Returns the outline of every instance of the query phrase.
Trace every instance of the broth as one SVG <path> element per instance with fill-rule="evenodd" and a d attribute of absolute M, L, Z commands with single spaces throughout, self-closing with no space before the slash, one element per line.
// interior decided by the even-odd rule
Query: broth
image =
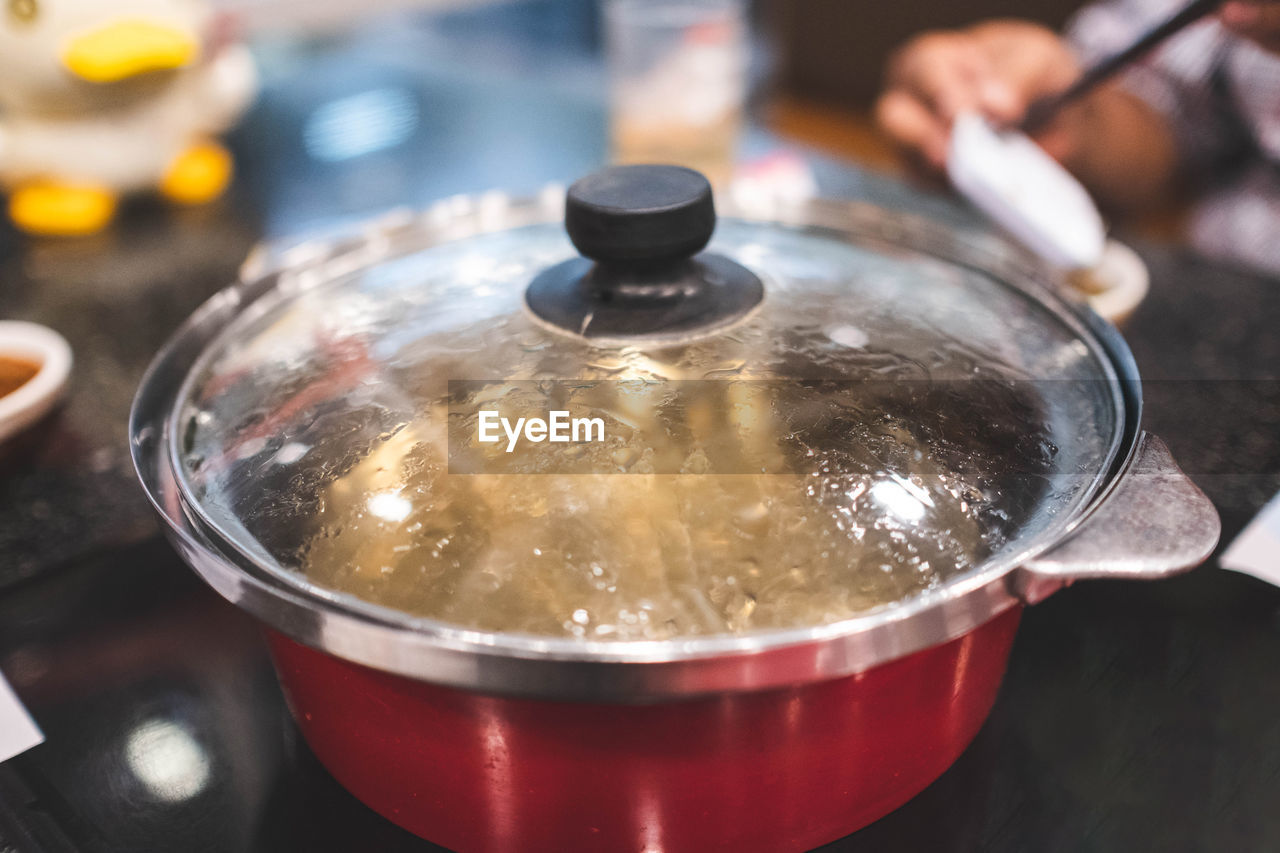
<path fill-rule="evenodd" d="M 19 389 L 36 376 L 42 366 L 40 362 L 21 357 L 5 355 L 0 355 L 0 399 Z"/>

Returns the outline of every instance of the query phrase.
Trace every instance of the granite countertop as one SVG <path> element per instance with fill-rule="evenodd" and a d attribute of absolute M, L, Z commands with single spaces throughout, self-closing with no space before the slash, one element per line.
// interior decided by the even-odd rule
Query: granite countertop
<path fill-rule="evenodd" d="M 417 203 L 463 189 L 485 190 L 519 168 L 525 189 L 585 172 L 603 157 L 602 110 L 588 84 L 591 57 L 563 57 L 553 84 L 493 72 L 461 95 L 456 71 L 410 57 L 403 32 L 372 31 L 314 52 L 276 46 L 265 56 L 269 88 L 236 140 L 243 172 L 233 196 L 211 208 L 173 213 L 151 204 L 136 204 L 106 236 L 77 242 L 31 241 L 0 231 L 0 316 L 44 322 L 66 335 L 77 364 L 64 409 L 0 455 L 0 666 L 49 736 L 45 744 L 0 767 L 0 843 L 21 850 L 433 850 L 374 815 L 340 789 L 307 752 L 287 716 L 255 626 L 197 582 L 162 540 L 127 460 L 126 417 L 133 392 L 153 352 L 195 307 L 230 280 L 255 241 L 399 203 Z M 958 764 L 913 802 L 830 850 L 1259 850 L 1280 848 L 1280 678 L 1280 590 L 1209 565 L 1162 583 L 1082 582 L 1027 611 L 993 716 Z M 1280 486 L 1280 283 L 1169 247 L 1137 244 L 1152 273 L 1153 290 L 1124 330 L 1146 382 L 1146 422 L 1219 507 L 1227 542 Z M 305 126 L 317 105 L 360 89 L 402 87 L 424 106 L 417 135 L 397 149 L 350 161 L 323 163 L 307 156 Z M 129 733 L 157 720 L 176 720 L 197 739 L 207 775 L 199 791 L 184 801 L 162 802 L 141 791 L 126 762 Z M 822 191 L 959 221 L 969 216 L 951 201 L 811 155 Z M 779 144 L 753 131 L 748 147 Z"/>

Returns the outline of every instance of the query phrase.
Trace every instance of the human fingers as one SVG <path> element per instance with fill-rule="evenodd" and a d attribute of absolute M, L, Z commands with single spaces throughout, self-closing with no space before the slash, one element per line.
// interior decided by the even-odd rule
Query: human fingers
<path fill-rule="evenodd" d="M 932 171 L 939 172 L 945 168 L 950 127 L 933 109 L 905 90 L 895 89 L 887 92 L 877 101 L 876 118 L 880 126 L 898 145 Z"/>

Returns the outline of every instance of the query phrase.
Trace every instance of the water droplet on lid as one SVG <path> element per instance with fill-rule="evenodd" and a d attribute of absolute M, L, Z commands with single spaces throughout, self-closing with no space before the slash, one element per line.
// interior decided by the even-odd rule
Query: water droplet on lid
<path fill-rule="evenodd" d="M 826 329 L 826 335 L 831 341 L 846 347 L 858 349 L 865 347 L 869 341 L 869 337 L 863 330 L 851 325 L 838 325 Z"/>

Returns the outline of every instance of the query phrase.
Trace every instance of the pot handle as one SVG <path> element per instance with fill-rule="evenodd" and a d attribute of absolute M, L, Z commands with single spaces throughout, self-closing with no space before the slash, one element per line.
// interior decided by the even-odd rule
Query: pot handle
<path fill-rule="evenodd" d="M 1066 541 L 1027 562 L 1010 576 L 1011 592 L 1026 603 L 1035 603 L 1076 579 L 1097 578 L 1157 579 L 1187 570 L 1204 561 L 1213 551 L 1220 536 L 1221 522 L 1212 503 L 1175 463 L 1166 445 L 1158 438 L 1145 432 L 1140 434 L 1133 461 L 1104 501 Z"/>

